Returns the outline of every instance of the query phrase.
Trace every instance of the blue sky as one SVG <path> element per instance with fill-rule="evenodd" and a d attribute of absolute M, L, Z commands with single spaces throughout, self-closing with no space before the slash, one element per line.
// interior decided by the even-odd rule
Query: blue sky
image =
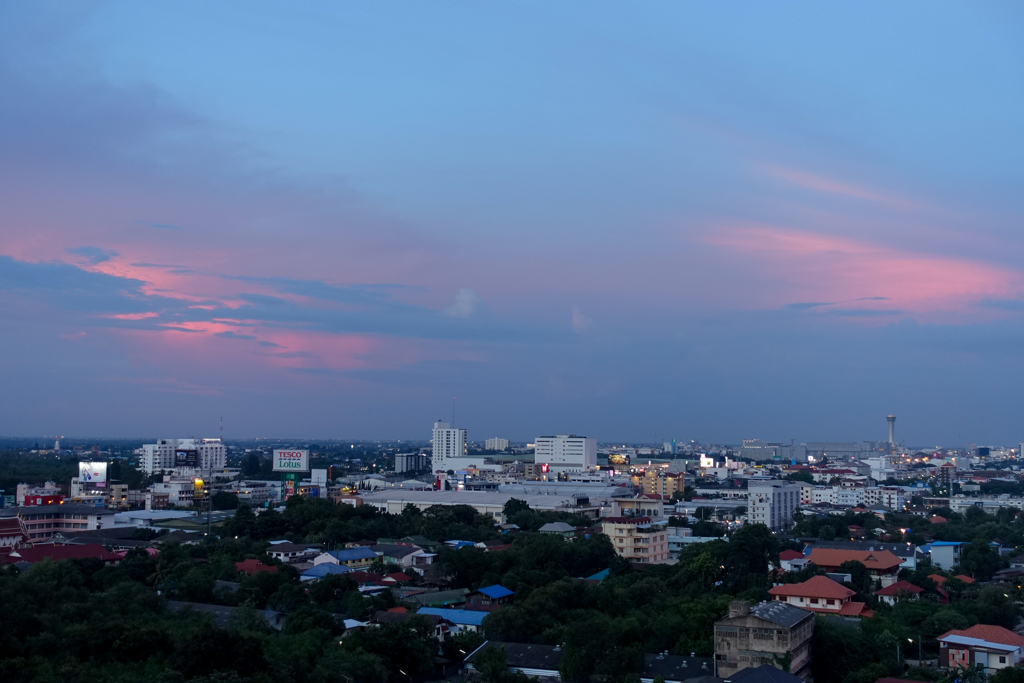
<path fill-rule="evenodd" d="M 459 422 L 476 438 L 576 431 L 606 440 L 883 439 L 886 413 L 896 412 L 898 434 L 914 445 L 1017 442 L 1022 374 L 1024 128 L 1024 12 L 1013 3 L 786 4 L 580 3 L 154 3 L 11 4 L 0 12 L 0 183 L 0 365 L 9 387 L 0 400 L 0 434 L 196 435 L 214 431 L 223 415 L 227 435 L 421 439 L 457 396 Z"/>

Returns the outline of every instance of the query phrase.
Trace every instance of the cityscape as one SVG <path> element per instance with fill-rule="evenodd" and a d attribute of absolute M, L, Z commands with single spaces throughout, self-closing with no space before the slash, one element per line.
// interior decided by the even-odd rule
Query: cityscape
<path fill-rule="evenodd" d="M 0 683 L 1024 683 L 1024 72 L 1024 10 L 1014 3 L 610 2 L 189 2 L 0 3 Z"/>

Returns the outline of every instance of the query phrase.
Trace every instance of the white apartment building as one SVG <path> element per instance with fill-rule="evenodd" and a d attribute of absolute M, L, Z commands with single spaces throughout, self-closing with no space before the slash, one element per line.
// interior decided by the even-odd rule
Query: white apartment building
<path fill-rule="evenodd" d="M 748 487 L 748 522 L 753 523 L 761 523 L 773 530 L 786 530 L 792 525 L 793 512 L 800 503 L 800 487 L 792 482 L 776 480 L 750 480 Z"/>
<path fill-rule="evenodd" d="M 219 438 L 205 438 L 200 440 L 192 439 L 159 439 L 156 444 L 144 444 L 141 450 L 140 468 L 149 475 L 163 471 L 173 471 L 179 474 L 190 475 L 205 471 L 225 468 L 227 463 L 226 448 Z M 176 454 L 180 451 L 196 451 L 198 467 L 176 467 Z"/>
<path fill-rule="evenodd" d="M 894 510 L 902 510 L 906 503 L 906 496 L 905 492 L 901 487 L 895 486 L 881 486 L 879 487 L 869 487 L 864 490 L 864 504 L 870 508 L 882 507 Z"/>
<path fill-rule="evenodd" d="M 435 422 L 432 433 L 432 466 L 434 471 L 445 471 L 458 468 L 449 461 L 453 459 L 466 457 L 467 430 L 454 428 L 447 422 Z"/>
<path fill-rule="evenodd" d="M 183 507 L 193 507 L 195 490 L 195 481 L 191 478 L 166 477 L 165 482 L 154 483 L 149 490 L 156 494 L 168 494 L 168 504 Z"/>
<path fill-rule="evenodd" d="M 485 445 L 486 450 L 499 451 L 506 450 L 509 446 L 509 440 L 495 437 L 486 440 Z"/>
<path fill-rule="evenodd" d="M 597 464 L 597 450 L 596 439 L 573 435 L 557 435 L 536 437 L 535 450 L 535 463 L 548 466 L 548 471 L 554 473 L 576 471 L 583 471 L 596 468 Z"/>

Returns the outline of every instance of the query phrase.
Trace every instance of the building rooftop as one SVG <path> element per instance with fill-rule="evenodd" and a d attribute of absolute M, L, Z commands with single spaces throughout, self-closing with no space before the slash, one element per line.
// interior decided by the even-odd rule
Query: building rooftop
<path fill-rule="evenodd" d="M 738 672 L 726 680 L 726 683 L 803 683 L 799 677 L 767 664 L 754 668 L 747 668 Z"/>
<path fill-rule="evenodd" d="M 895 583 L 874 592 L 874 595 L 881 596 L 896 596 L 902 593 L 907 594 L 918 594 L 924 591 L 923 589 L 905 580 L 900 580 Z"/>
<path fill-rule="evenodd" d="M 435 615 L 445 619 L 457 625 L 464 625 L 481 626 L 484 619 L 491 613 L 483 611 L 427 607 L 421 607 L 416 614 L 431 615 Z"/>
<path fill-rule="evenodd" d="M 495 584 L 490 586 L 482 587 L 477 591 L 493 599 L 498 599 L 510 596 L 514 594 L 514 592 L 500 585 Z"/>
<path fill-rule="evenodd" d="M 808 580 L 798 584 L 783 584 L 774 587 L 768 591 L 772 596 L 786 596 L 819 598 L 844 600 L 855 595 L 854 591 L 825 576 L 814 576 Z"/>
<path fill-rule="evenodd" d="M 44 545 L 27 548 L 20 548 L 12 550 L 2 561 L 6 564 L 12 564 L 16 562 L 23 562 L 34 563 L 49 559 L 56 561 L 72 559 L 82 559 L 95 558 L 107 563 L 115 563 L 122 559 L 121 555 L 107 551 L 101 544 L 89 544 L 85 545 L 70 545 L 64 546 Z"/>
<path fill-rule="evenodd" d="M 938 637 L 938 641 L 949 640 L 956 642 L 965 642 L 961 639 L 972 639 L 1009 646 L 1018 647 L 1024 646 L 1024 637 L 1003 627 L 995 625 L 978 624 L 965 630 L 951 630 Z"/>
<path fill-rule="evenodd" d="M 837 567 L 847 561 L 858 561 L 865 565 L 869 570 L 884 571 L 890 570 L 899 566 L 903 560 L 888 550 L 874 551 L 819 548 L 813 548 L 807 558 L 813 563 L 822 567 Z"/>
<path fill-rule="evenodd" d="M 805 619 L 813 617 L 813 612 L 779 601 L 772 601 L 750 607 L 750 614 L 785 627 L 791 628 Z"/>

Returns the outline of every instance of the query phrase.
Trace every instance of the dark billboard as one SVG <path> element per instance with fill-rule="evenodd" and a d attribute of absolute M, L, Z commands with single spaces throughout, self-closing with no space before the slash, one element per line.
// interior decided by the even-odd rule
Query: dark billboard
<path fill-rule="evenodd" d="M 194 449 L 187 450 L 175 450 L 175 467 L 198 467 L 198 451 Z"/>

